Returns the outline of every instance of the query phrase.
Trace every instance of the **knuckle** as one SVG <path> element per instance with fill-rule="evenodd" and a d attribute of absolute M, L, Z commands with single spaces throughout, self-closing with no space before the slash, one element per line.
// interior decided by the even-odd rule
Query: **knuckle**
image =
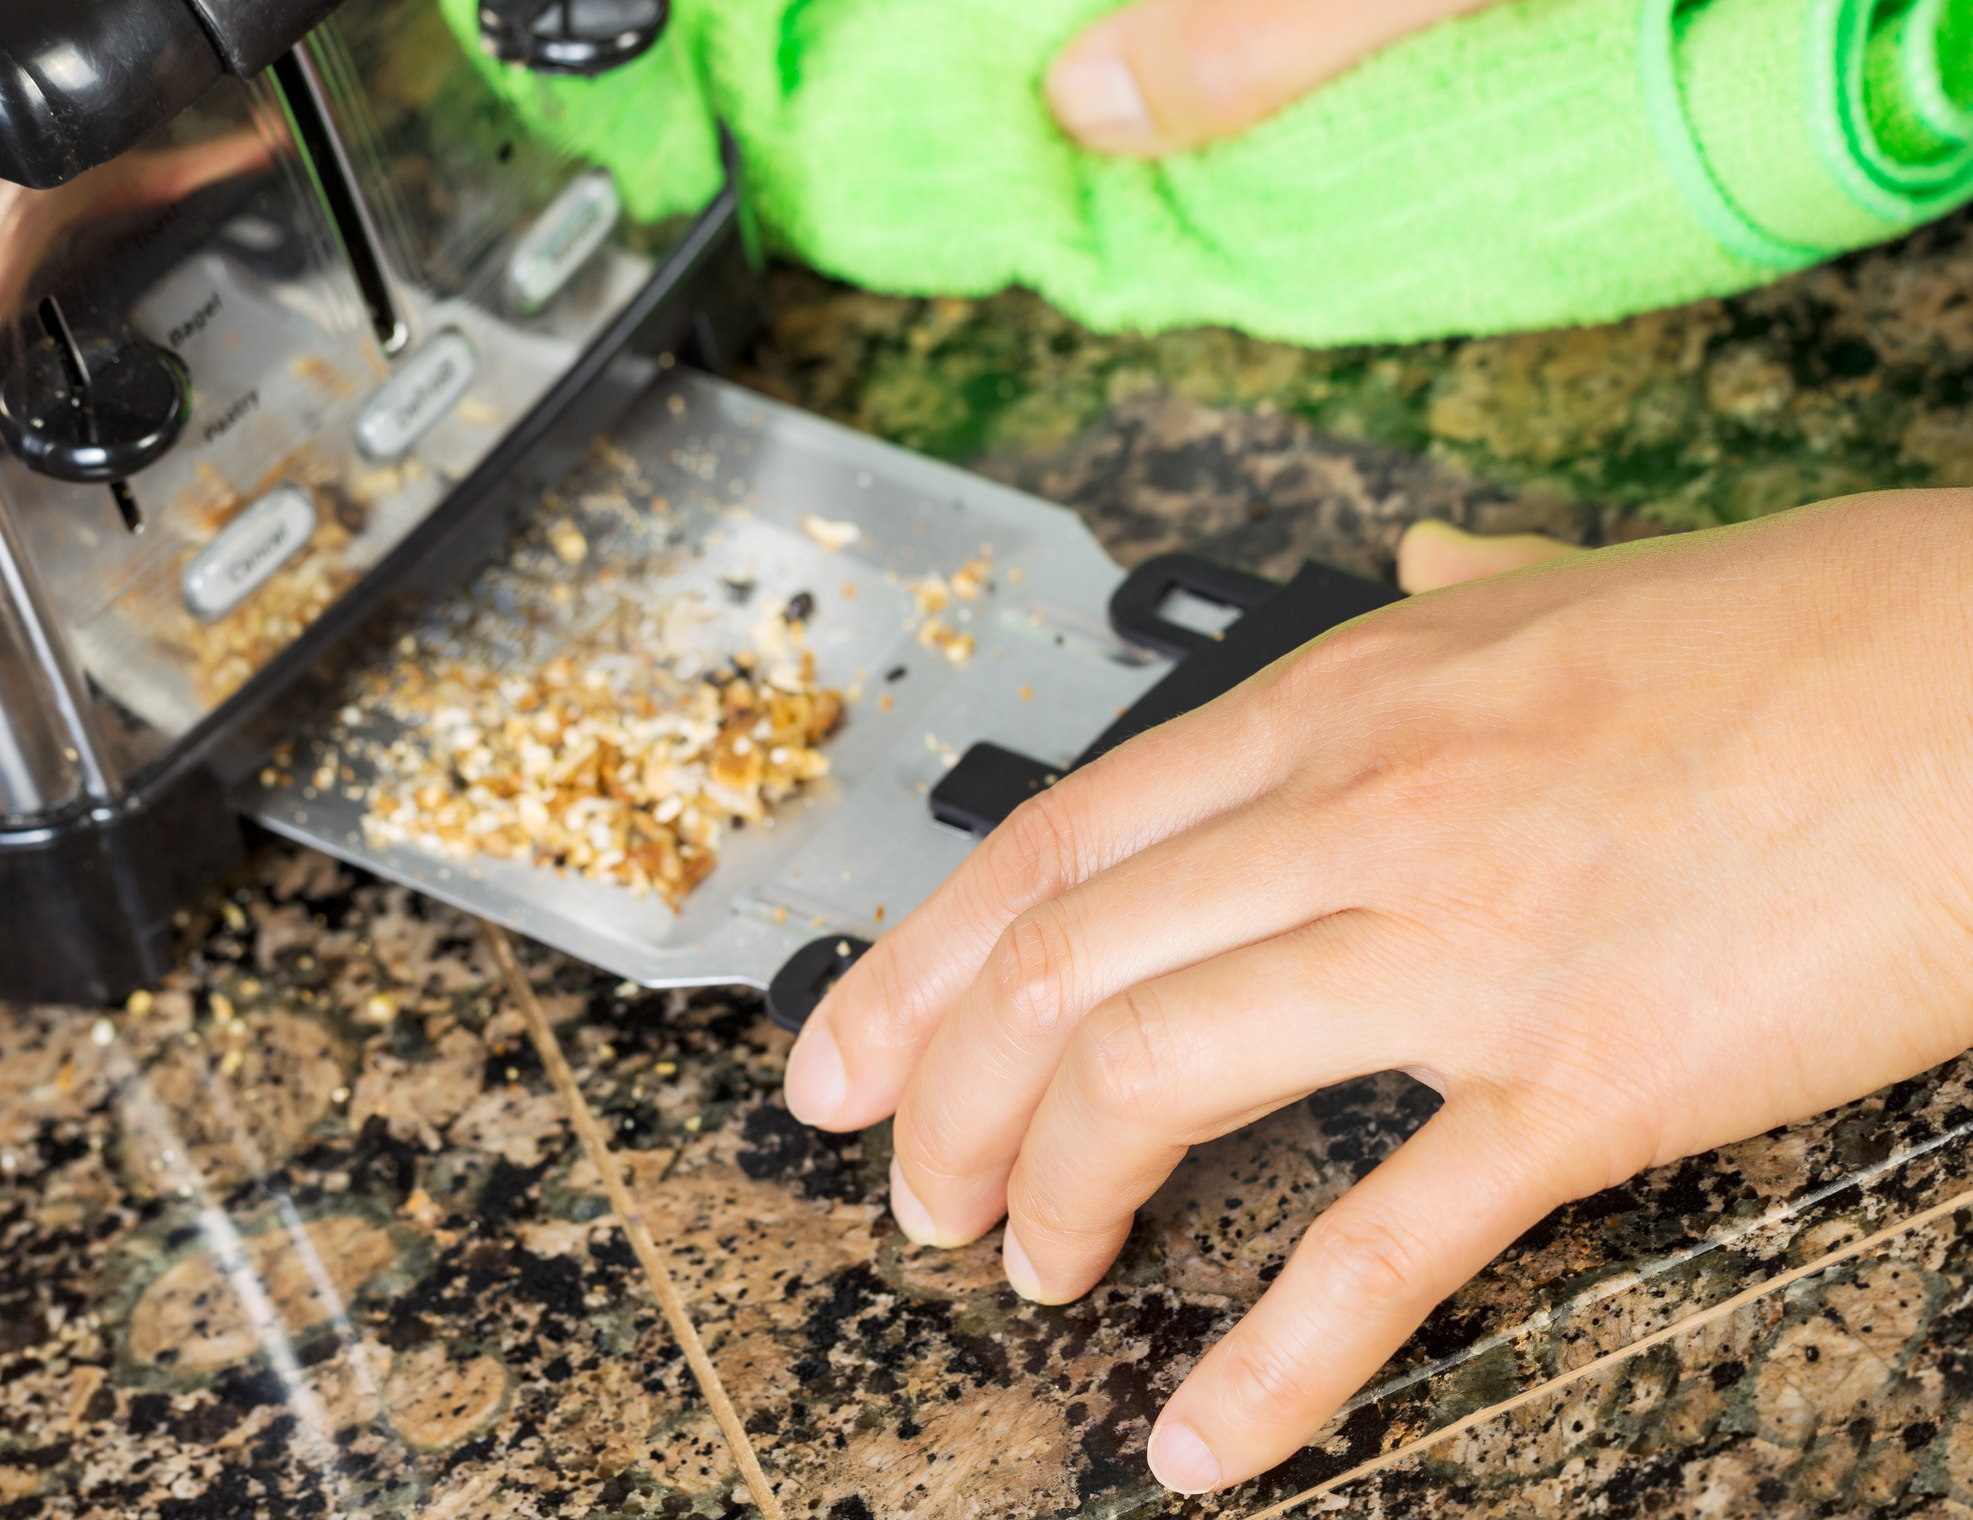
<path fill-rule="evenodd" d="M 1031 1248 L 1040 1243 L 1057 1248 L 1079 1246 L 1095 1229 L 1087 1211 L 1067 1206 L 1053 1189 L 1037 1187 L 1030 1180 L 1017 1190 L 1010 1190 L 1009 1223 L 1016 1224 L 1023 1243 Z"/>
<path fill-rule="evenodd" d="M 1264 1426 L 1300 1426 L 1308 1421 L 1310 1396 L 1307 1384 L 1308 1369 L 1298 1364 L 1284 1346 L 1252 1335 L 1239 1335 L 1223 1343 L 1222 1402 L 1242 1419 Z"/>
<path fill-rule="evenodd" d="M 906 979 L 891 947 L 881 942 L 862 958 L 828 998 L 827 1021 L 846 1053 L 852 1045 L 871 1055 L 917 1045 L 928 1013 L 921 990 Z"/>
<path fill-rule="evenodd" d="M 1431 1253 L 1423 1241 L 1392 1220 L 1360 1211 L 1346 1211 L 1347 1216 L 1316 1226 L 1326 1298 L 1359 1311 L 1404 1313 L 1408 1306 L 1433 1302 L 1443 1295 L 1437 1291 L 1437 1274 Z"/>
<path fill-rule="evenodd" d="M 953 1123 L 950 1111 L 937 1103 L 912 1102 L 906 1111 L 901 1111 L 894 1125 L 896 1151 L 899 1161 L 923 1182 L 945 1182 L 964 1174 L 970 1157 L 961 1129 Z"/>
<path fill-rule="evenodd" d="M 1170 1079 L 1186 1065 L 1172 1022 L 1155 988 L 1141 983 L 1116 996 L 1090 1024 L 1082 1051 L 1082 1085 L 1098 1111 L 1117 1119 L 1142 1119 L 1156 1112 L 1169 1119 Z"/>
<path fill-rule="evenodd" d="M 1309 696 L 1333 692 L 1336 683 L 1354 672 L 1388 662 L 1410 643 L 1404 621 L 1387 616 L 1370 615 L 1353 620 L 1321 634 L 1290 660 L 1283 676 L 1296 695 Z"/>
<path fill-rule="evenodd" d="M 1066 912 L 1052 901 L 1022 914 L 1006 931 L 995 956 L 994 985 L 998 1003 L 1010 1012 L 1011 1032 L 1023 1042 L 1045 1040 L 1056 1033 L 1066 1019 L 1072 1017 L 1081 980 L 1080 958 Z"/>
<path fill-rule="evenodd" d="M 1080 826 L 1073 788 L 1064 786 L 1044 791 L 1022 804 L 988 839 L 986 867 L 995 892 L 1015 912 L 1054 897 L 1081 878 Z"/>

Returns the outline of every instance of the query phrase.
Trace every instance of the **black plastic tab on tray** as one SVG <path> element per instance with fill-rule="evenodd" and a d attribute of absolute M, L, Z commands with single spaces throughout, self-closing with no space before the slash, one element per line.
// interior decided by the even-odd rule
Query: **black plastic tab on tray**
<path fill-rule="evenodd" d="M 1403 597 L 1398 588 L 1309 560 L 1284 587 L 1246 575 L 1242 579 L 1274 588 L 1247 606 L 1241 617 L 1216 636 L 1198 635 L 1199 644 L 1079 755 L 1070 770 L 1086 765 L 1134 736 L 1209 703 L 1284 656 L 1339 625 Z M 1118 605 L 1131 583 L 1129 578 L 1112 601 L 1111 614 L 1120 636 L 1137 637 L 1119 618 L 1131 615 L 1135 600 Z M 1205 583 L 1201 576 L 1190 583 L 1174 581 L 1188 590 Z M 1133 574 L 1132 580 L 1158 562 L 1152 560 Z M 1221 596 L 1224 605 L 1239 605 Z M 1160 556 L 1187 560 L 1190 556 Z"/>
<path fill-rule="evenodd" d="M 1332 628 L 1402 597 L 1395 587 L 1310 561 L 1286 586 L 1184 554 L 1168 554 L 1146 562 L 1131 573 L 1113 595 L 1110 619 L 1121 637 L 1179 656 L 1178 665 L 1106 729 L 1065 771 L 989 742 L 975 743 L 930 793 L 931 811 L 936 820 L 985 836 L 1029 797 L 1134 736 L 1210 702 L 1285 655 Z M 1158 609 L 1175 588 L 1243 613 L 1218 635 L 1203 634 L 1165 620 Z"/>
<path fill-rule="evenodd" d="M 1218 606 L 1247 612 L 1280 591 L 1280 583 L 1178 551 L 1152 557 L 1132 570 L 1112 595 L 1108 612 L 1114 630 L 1126 640 L 1178 660 L 1215 641 L 1217 637 L 1171 621 L 1163 615 L 1163 604 L 1177 590 Z"/>
<path fill-rule="evenodd" d="M 1023 803 L 1060 779 L 1061 769 L 986 741 L 971 746 L 930 792 L 930 808 L 935 820 L 983 836 Z"/>
<path fill-rule="evenodd" d="M 785 1029 L 798 1032 L 830 989 L 870 947 L 870 942 L 854 936 L 830 935 L 813 940 L 791 956 L 774 977 L 766 993 L 766 1007 L 772 1022 Z"/>

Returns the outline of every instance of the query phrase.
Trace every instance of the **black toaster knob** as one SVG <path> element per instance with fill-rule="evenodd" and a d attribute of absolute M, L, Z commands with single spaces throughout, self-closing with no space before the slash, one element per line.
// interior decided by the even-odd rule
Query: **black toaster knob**
<path fill-rule="evenodd" d="M 142 518 L 124 481 L 166 454 L 181 434 L 192 410 L 189 373 L 177 355 L 132 334 L 79 333 L 71 329 L 54 299 L 46 299 L 39 308 L 42 337 L 29 345 L 0 388 L 0 436 L 31 470 L 68 482 L 110 484 L 127 525 L 136 532 Z"/>
<path fill-rule="evenodd" d="M 129 149 L 192 103 L 225 72 L 250 79 L 292 46 L 334 9 L 334 0 L 0 0 L 0 178 L 34 188 L 51 188 Z"/>
<path fill-rule="evenodd" d="M 647 51 L 657 41 L 668 19 L 669 0 L 482 0 L 479 12 L 482 45 L 491 56 L 547 74 L 594 76 L 624 65 Z"/>

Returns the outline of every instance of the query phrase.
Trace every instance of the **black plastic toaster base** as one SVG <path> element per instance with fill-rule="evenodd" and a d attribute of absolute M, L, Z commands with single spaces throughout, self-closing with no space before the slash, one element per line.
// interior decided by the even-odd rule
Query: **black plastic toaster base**
<path fill-rule="evenodd" d="M 133 989 L 154 984 L 173 962 L 172 918 L 189 899 L 244 859 L 242 828 L 216 775 L 199 767 L 118 805 L 79 813 L 30 832 L 0 834 L 0 996 L 16 1001 L 99 1005 L 120 1001 Z"/>

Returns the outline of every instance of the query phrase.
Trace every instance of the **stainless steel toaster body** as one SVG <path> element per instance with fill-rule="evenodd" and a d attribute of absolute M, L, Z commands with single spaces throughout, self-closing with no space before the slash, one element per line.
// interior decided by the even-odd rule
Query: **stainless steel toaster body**
<path fill-rule="evenodd" d="M 215 0 L 76 2 L 74 15 L 0 18 L 0 421 L 0 998 L 111 1000 L 163 971 L 174 911 L 241 850 L 226 791 L 327 687 L 337 654 L 392 612 L 465 574 L 612 413 L 682 353 L 715 366 L 748 323 L 751 281 L 731 190 L 696 217 L 643 226 L 627 217 L 611 176 L 528 137 L 489 88 L 431 0 L 229 8 Z M 608 66 L 662 41 L 663 6 L 615 4 L 586 56 L 579 0 L 486 6 L 486 43 L 511 58 L 536 39 L 544 67 Z M 153 80 L 116 81 L 144 27 L 155 27 Z M 36 113 L 67 80 L 67 112 Z"/>

